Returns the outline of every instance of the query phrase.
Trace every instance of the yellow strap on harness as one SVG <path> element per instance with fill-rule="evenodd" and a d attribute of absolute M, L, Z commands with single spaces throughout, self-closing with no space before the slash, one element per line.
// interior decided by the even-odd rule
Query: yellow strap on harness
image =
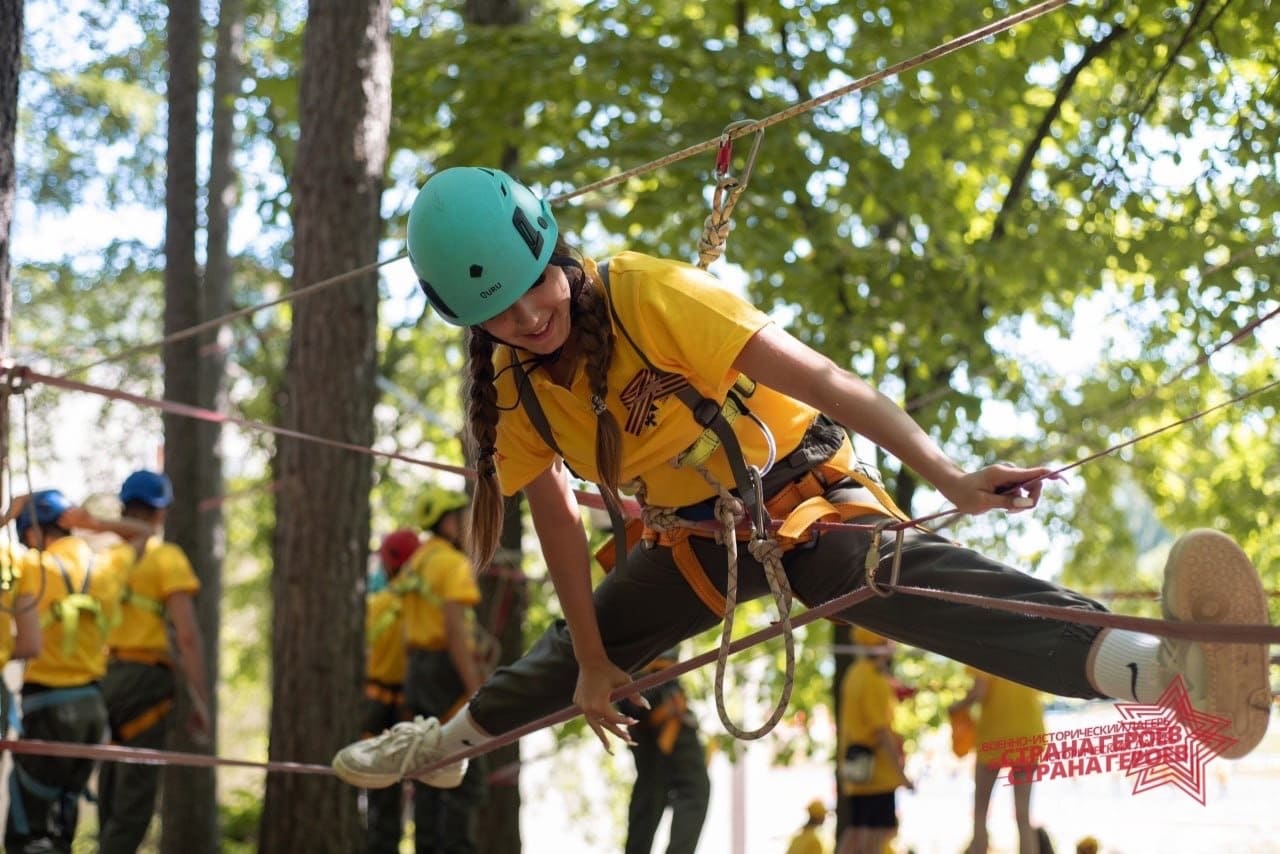
<path fill-rule="evenodd" d="M 696 468 L 705 464 L 716 450 L 721 447 L 721 440 L 714 430 L 708 426 L 693 443 L 677 456 L 674 464 L 678 467 Z M 740 415 L 745 414 L 746 408 L 742 399 L 747 398 L 754 394 L 756 383 L 744 375 L 739 376 L 733 387 L 727 395 L 721 407 L 721 413 L 727 423 L 732 425 Z"/>
<path fill-rule="evenodd" d="M 42 630 L 49 628 L 55 624 L 60 624 L 62 628 L 62 655 L 71 655 L 76 646 L 77 632 L 82 616 L 89 616 L 95 619 L 104 635 L 110 627 L 99 602 L 90 595 L 83 593 L 73 593 L 62 599 L 54 602 L 50 609 L 40 620 Z"/>
<path fill-rule="evenodd" d="M 154 726 L 165 718 L 170 712 L 174 704 L 171 699 L 166 699 L 150 707 L 118 728 L 116 738 L 117 743 L 127 742 Z"/>

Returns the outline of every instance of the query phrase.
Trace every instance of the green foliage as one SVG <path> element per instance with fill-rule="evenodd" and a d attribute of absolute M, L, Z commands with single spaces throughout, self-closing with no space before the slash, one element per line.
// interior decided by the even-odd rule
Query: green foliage
<path fill-rule="evenodd" d="M 1280 192 L 1277 174 L 1280 51 L 1268 13 L 1258 5 L 1086 0 L 768 129 L 720 270 L 741 269 L 749 297 L 801 338 L 891 393 L 966 466 L 999 459 L 1066 465 L 1265 385 L 1277 374 L 1273 329 L 1224 345 L 1240 328 L 1274 308 Z M 464 4 L 400 0 L 395 9 L 391 188 L 385 199 L 388 252 L 397 252 L 413 188 L 437 169 L 465 163 L 499 164 L 554 195 L 716 137 L 731 120 L 762 118 L 990 22 L 1022 4 L 866 3 L 691 4 L 685 0 L 541 4 L 525 25 L 468 27 Z M 1270 391 L 1071 470 L 1065 484 L 1050 484 L 1036 518 L 962 520 L 949 533 L 1046 573 L 1064 550 L 1064 579 L 1090 591 L 1155 589 L 1162 550 L 1180 530 L 1207 524 L 1232 532 L 1259 564 L 1268 588 L 1280 587 L 1280 541 L 1276 537 L 1276 392 Z M 23 81 L 19 170 L 22 197 L 45 209 L 129 201 L 162 210 L 163 3 L 115 0 L 84 12 L 83 51 L 64 52 L 47 29 L 32 26 Z M 247 4 L 248 77 L 240 98 L 242 198 L 260 222 L 237 259 L 235 302 L 250 306 L 283 294 L 289 276 L 290 178 L 297 138 L 303 7 L 255 0 Z M 45 264 L 16 244 L 14 352 L 64 369 L 159 336 L 161 275 L 158 247 L 104 239 L 104 252 Z M 457 331 L 422 313 L 420 303 L 386 305 L 379 363 L 388 387 L 378 412 L 379 447 L 459 464 L 461 348 Z M 707 152 L 560 205 L 556 216 L 597 255 L 625 246 L 692 260 L 708 205 L 713 155 Z M 230 512 L 228 609 L 266 638 L 265 573 L 270 549 L 270 436 L 238 433 L 244 459 L 234 487 L 259 489 Z M 233 323 L 231 411 L 250 420 L 273 421 L 291 311 L 284 306 Z M 825 702 L 832 678 L 825 626 L 802 631 L 793 708 L 801 712 Z M 958 675 L 937 657 L 903 654 L 898 667 L 930 688 L 906 706 L 920 727 L 936 725 Z M 399 524 L 416 485 L 436 473 L 379 460 L 376 471 L 374 532 Z M 755 653 L 765 676 L 746 688 L 749 704 L 766 704 L 780 690 L 782 646 L 775 641 Z M 153 353 L 115 366 L 108 381 L 150 395 L 160 390 Z M 255 681 L 268 669 L 261 647 L 230 645 L 230 680 Z M 885 468 L 904 500 L 922 509 L 938 501 L 887 458 Z M 530 601 L 529 632 L 540 632 L 558 608 L 546 589 Z M 741 609 L 735 637 L 771 618 L 763 601 Z M 1075 339 L 1072 365 L 1057 365 L 1055 339 Z M 1037 526 L 1048 545 L 1010 549 Z M 34 434 L 31 448 L 49 448 L 55 435 Z M 736 172 L 751 141 L 736 143 Z M 51 413 L 54 397 L 32 401 Z"/>
<path fill-rule="evenodd" d="M 237 789 L 231 793 L 230 798 L 224 798 L 219 806 L 219 822 L 222 836 L 221 841 L 221 850 L 230 854 L 250 854 L 257 851 L 258 830 L 263 803 L 260 792 Z"/>

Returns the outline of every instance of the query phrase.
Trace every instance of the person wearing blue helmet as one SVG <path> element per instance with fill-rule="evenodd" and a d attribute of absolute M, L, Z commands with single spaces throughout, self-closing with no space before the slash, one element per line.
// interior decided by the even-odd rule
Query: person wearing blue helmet
<path fill-rule="evenodd" d="M 177 687 L 174 665 L 177 658 L 192 701 L 187 727 L 196 740 L 208 739 L 210 727 L 208 693 L 203 647 L 193 600 L 201 585 L 184 550 L 156 534 L 146 541 L 134 560 L 122 553 L 121 621 L 112 628 L 107 640 L 109 664 L 103 684 L 112 743 L 135 748 L 164 749 Z M 162 768 L 155 765 L 107 762 L 101 768 L 99 787 L 99 851 L 103 854 L 131 854 L 139 848 L 153 817 Z M 166 514 L 174 499 L 171 481 L 162 473 L 139 469 L 125 479 L 119 491 L 123 517 L 144 523 L 157 532 L 162 530 Z M 170 648 L 170 626 L 177 654 Z"/>
<path fill-rule="evenodd" d="M 35 614 L 41 633 L 40 652 L 29 661 L 23 674 L 21 727 L 24 738 L 86 744 L 100 744 L 107 712 L 99 685 L 106 669 L 106 632 L 118 615 L 118 554 L 95 555 L 89 543 L 73 531 L 112 532 L 131 543 L 126 548 L 137 548 L 152 529 L 144 523 L 130 519 L 110 520 L 98 518 L 69 500 L 63 492 L 51 488 L 18 498 L 5 514 L 5 523 L 12 519 L 26 551 L 22 554 L 16 612 Z M 69 850 L 78 821 L 79 801 L 94 768 L 93 760 L 15 754 L 5 844 L 6 851 Z"/>
<path fill-rule="evenodd" d="M 1056 695 L 1154 702 L 1181 676 L 1195 710 L 1231 721 L 1224 758 L 1242 757 L 1263 741 L 1271 708 L 1266 645 L 1200 642 L 1029 615 L 1022 603 L 1049 604 L 1090 616 L 1107 610 L 1098 602 L 911 525 L 889 538 L 877 532 L 908 518 L 885 489 L 875 466 L 854 454 L 852 434 L 881 447 L 963 513 L 1022 512 L 1035 507 L 1052 468 L 995 464 L 968 473 L 891 398 L 789 334 L 777 321 L 691 265 L 624 250 L 600 265 L 573 250 L 544 200 L 500 170 L 461 166 L 435 174 L 418 193 L 408 219 L 408 255 L 428 300 L 446 322 L 467 328 L 467 436 L 477 474 L 468 545 L 476 566 L 487 566 L 502 533 L 505 498 L 523 491 L 564 616 L 519 660 L 494 672 L 452 719 L 413 721 L 337 752 L 332 765 L 342 780 L 365 787 L 390 786 L 407 774 L 439 788 L 460 785 L 466 762 L 441 762 L 575 702 L 606 748 L 636 722 L 609 698 L 633 690 L 632 674 L 671 646 L 734 617 L 730 604 L 773 594 L 785 611 L 794 597 L 814 606 L 862 589 L 891 571 L 900 585 L 987 596 L 1013 605 L 1006 610 L 905 595 L 868 597 L 831 617 Z M 1162 603 L 1166 621 L 1267 624 L 1269 607 L 1257 571 L 1244 551 L 1226 533 L 1201 529 L 1179 538 L 1166 565 Z M 643 536 L 619 549 L 614 569 L 597 586 L 570 471 L 594 482 L 617 518 L 624 490 L 640 504 Z M 820 519 L 857 523 L 819 532 L 812 526 Z"/>

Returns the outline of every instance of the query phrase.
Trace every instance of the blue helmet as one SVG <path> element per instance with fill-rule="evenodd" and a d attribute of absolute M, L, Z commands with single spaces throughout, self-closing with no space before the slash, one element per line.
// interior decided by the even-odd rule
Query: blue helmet
<path fill-rule="evenodd" d="M 123 504 L 137 501 L 155 509 L 163 509 L 172 505 L 173 495 L 171 482 L 164 474 L 146 470 L 139 470 L 129 475 L 121 486 L 119 498 Z"/>
<path fill-rule="evenodd" d="M 74 505 L 61 491 L 53 489 L 34 492 L 15 519 L 17 534 L 20 542 L 24 539 L 27 531 L 31 528 L 33 523 L 40 526 L 55 524 L 67 510 L 71 509 Z"/>

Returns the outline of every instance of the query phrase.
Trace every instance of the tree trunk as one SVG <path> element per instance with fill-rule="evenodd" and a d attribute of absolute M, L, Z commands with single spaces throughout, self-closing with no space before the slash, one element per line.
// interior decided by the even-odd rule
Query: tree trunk
<path fill-rule="evenodd" d="M 8 356 L 11 330 L 12 298 L 10 242 L 16 195 L 16 175 L 15 150 L 24 17 L 23 0 L 0 0 L 0 361 Z M 9 432 L 7 395 L 0 396 L 0 471 L 9 471 Z M 0 506 L 7 506 L 11 497 L 4 493 L 8 483 L 0 485 Z"/>
<path fill-rule="evenodd" d="M 523 535 L 522 498 L 518 495 L 507 500 L 503 534 L 491 571 L 480 575 L 481 601 L 479 616 L 487 629 L 498 637 L 501 647 L 500 664 L 510 664 L 524 652 L 523 632 L 528 600 L 528 590 L 520 575 L 522 560 L 521 546 Z M 477 851 L 483 854 L 512 854 L 521 850 L 519 815 L 521 803 L 519 786 L 520 746 L 518 742 L 496 749 L 486 756 L 491 777 L 488 800 L 478 809 Z"/>
<path fill-rule="evenodd" d="M 206 265 L 200 309 L 202 321 L 224 315 L 229 308 L 230 277 L 227 233 L 236 190 L 232 162 L 234 151 L 234 97 L 240 86 L 243 15 L 241 0 L 222 0 L 214 72 L 213 135 L 208 195 Z M 211 731 L 214 735 L 213 750 L 216 754 L 218 661 L 220 631 L 224 537 L 220 499 L 223 493 L 220 425 L 199 420 L 194 424 L 193 467 L 196 482 L 192 497 L 196 512 L 193 544 L 188 553 L 202 585 L 196 602 L 197 616 L 205 658 Z M 191 848 L 191 828 L 204 828 L 200 836 L 215 850 L 219 837 L 215 777 L 212 770 L 181 769 L 171 766 L 164 772 L 161 850 L 164 854 L 183 854 Z M 218 332 L 198 338 L 197 405 L 225 412 L 224 386 L 225 358 Z M 170 748 L 185 752 L 198 752 L 202 749 L 181 727 L 174 727 L 170 733 Z M 173 720 L 186 721 L 191 706 L 188 693 L 179 691 Z"/>
<path fill-rule="evenodd" d="M 328 764 L 334 752 L 359 733 L 358 702 L 363 666 L 364 581 L 370 533 L 371 457 L 284 437 L 278 443 L 277 526 L 275 540 L 272 698 L 270 753 L 271 759 Z M 294 289 L 376 262 L 380 232 L 380 209 L 390 118 L 390 0 L 311 0 L 306 24 L 300 94 L 300 136 L 294 175 Z M 286 427 L 306 434 L 368 446 L 372 440 L 375 399 L 377 274 L 367 273 L 293 304 L 294 319 L 283 392 L 282 421 Z M 363 847 L 356 809 L 357 790 L 331 777 L 274 773 L 268 777 L 260 840 L 261 851 L 352 852 Z"/>
<path fill-rule="evenodd" d="M 197 161 L 199 70 L 202 25 L 198 0 L 168 0 L 167 35 L 168 58 L 165 263 L 164 278 L 165 294 L 164 331 L 166 335 L 190 328 L 200 321 L 200 284 L 196 253 L 197 213 Z M 198 561 L 198 504 L 200 492 L 195 420 L 166 413 L 163 418 L 165 445 L 165 470 L 172 481 L 177 499 L 166 517 L 166 537 L 181 546 L 192 558 L 198 573 L 210 569 Z M 187 802 L 188 823 L 179 830 L 182 850 L 194 854 L 216 851 L 216 828 L 211 771 L 175 767 L 165 773 L 165 783 L 171 786 L 167 800 Z M 163 346 L 164 398 L 189 404 L 198 404 L 198 344 L 192 337 Z M 180 842 L 172 832 L 164 850 L 176 851 Z M 195 800 L 198 791 L 204 791 L 203 803 Z M 185 716 L 173 718 L 184 723 Z"/>

